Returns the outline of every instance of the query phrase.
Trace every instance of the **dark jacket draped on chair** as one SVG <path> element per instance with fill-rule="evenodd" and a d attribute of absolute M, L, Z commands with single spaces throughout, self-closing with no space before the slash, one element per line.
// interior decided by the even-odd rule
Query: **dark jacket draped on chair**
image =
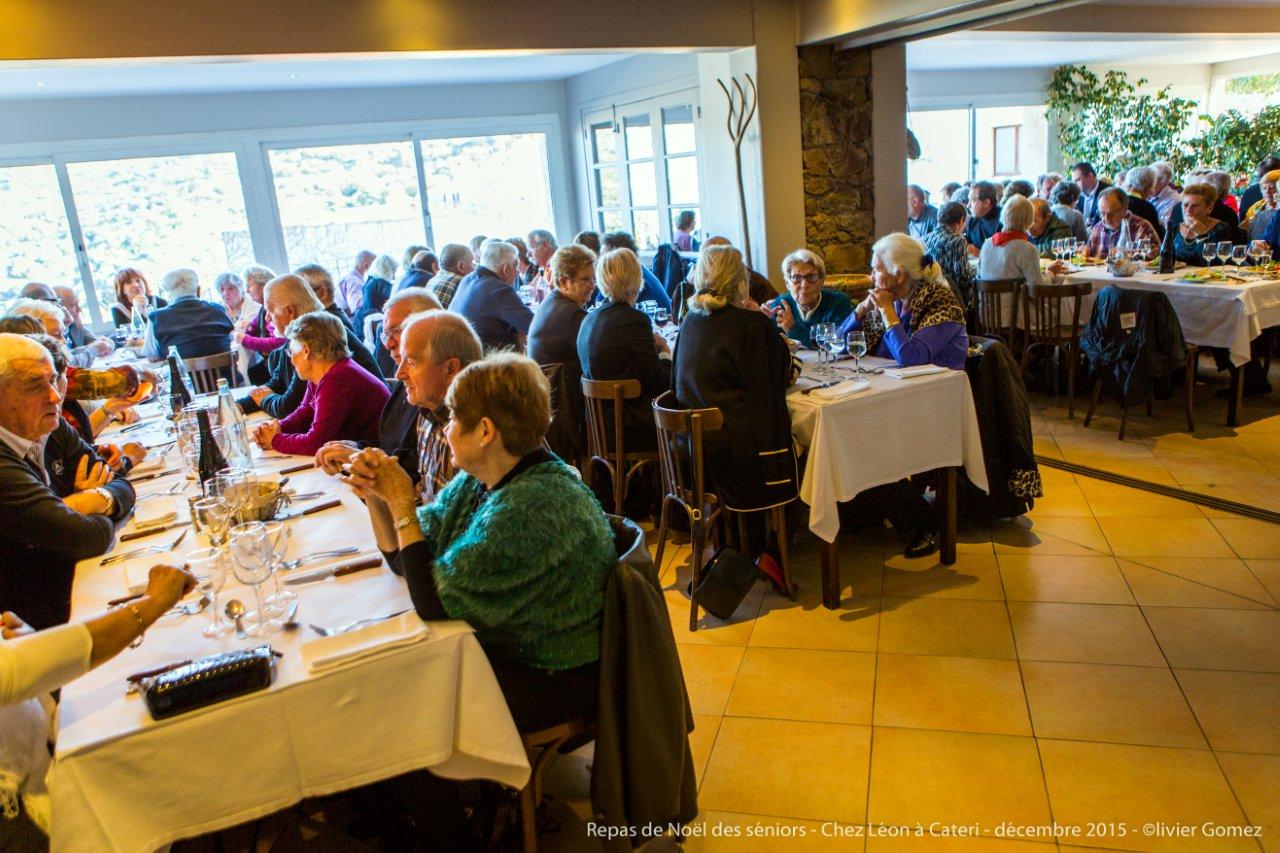
<path fill-rule="evenodd" d="M 1118 288 L 1112 285 L 1102 289 L 1096 299 L 1091 316 L 1081 338 L 1081 349 L 1092 375 L 1105 377 L 1111 387 L 1118 387 L 1121 401 L 1129 405 L 1143 402 L 1153 395 L 1160 400 L 1172 395 L 1174 374 L 1186 367 L 1186 347 L 1179 321 L 1166 295 L 1162 292 Z"/>

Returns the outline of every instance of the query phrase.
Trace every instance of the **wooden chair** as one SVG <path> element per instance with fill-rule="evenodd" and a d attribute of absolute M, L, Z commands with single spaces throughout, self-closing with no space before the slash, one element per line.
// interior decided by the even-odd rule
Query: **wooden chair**
<path fill-rule="evenodd" d="M 585 471 L 587 482 L 591 482 L 597 465 L 603 466 L 611 476 L 614 515 L 624 515 L 623 504 L 632 478 L 647 465 L 658 460 L 657 451 L 626 452 L 624 438 L 624 400 L 638 398 L 642 392 L 639 380 L 594 380 L 583 378 L 582 383 L 587 419 L 587 460 Z M 613 403 L 613 445 L 609 443 L 605 407 L 608 402 Z"/>
<path fill-rule="evenodd" d="M 594 739 L 595 723 L 585 717 L 543 730 L 523 734 L 521 738 L 530 762 L 531 772 L 528 783 L 519 791 L 519 807 L 524 853 L 536 853 L 538 833 L 537 828 L 537 811 L 542 799 L 545 777 L 555 757 L 563 751 L 568 751 Z"/>
<path fill-rule="evenodd" d="M 1052 353 L 1053 389 L 1056 398 L 1058 390 L 1059 375 L 1058 366 L 1065 351 L 1067 366 L 1068 419 L 1074 418 L 1075 386 L 1080 346 L 1080 314 L 1082 298 L 1092 292 L 1092 283 L 1087 281 L 1067 284 L 1027 284 L 1023 286 L 1024 347 L 1019 367 L 1024 374 L 1032 356 L 1038 350 Z M 1069 318 L 1063 314 L 1068 301 L 1070 305 Z"/>
<path fill-rule="evenodd" d="M 1195 378 L 1199 354 L 1197 344 L 1186 344 L 1187 350 L 1185 389 L 1185 414 L 1188 432 L 1195 432 L 1193 411 Z M 1084 427 L 1089 426 L 1101 394 L 1104 381 L 1100 375 L 1095 381 L 1089 406 L 1084 421 Z M 1129 406 L 1122 402 L 1121 420 L 1117 440 L 1123 441 L 1126 431 Z M 1152 399 L 1149 395 L 1145 403 L 1147 415 L 1151 416 L 1153 409 Z"/>
<path fill-rule="evenodd" d="M 191 377 L 195 394 L 215 393 L 219 378 L 226 378 L 230 384 L 235 385 L 234 370 L 235 355 L 230 351 L 209 356 L 182 359 Z"/>
<path fill-rule="evenodd" d="M 822 284 L 826 288 L 838 291 L 847 296 L 856 305 L 864 299 L 873 286 L 871 276 L 864 274 L 828 274 Z"/>
<path fill-rule="evenodd" d="M 1021 278 L 1004 279 L 976 279 L 973 333 L 989 337 L 994 337 L 1005 343 L 1015 354 L 1019 351 L 1017 347 L 1019 295 L 1025 280 Z M 1006 302 L 1010 306 L 1007 322 L 1005 315 Z"/>

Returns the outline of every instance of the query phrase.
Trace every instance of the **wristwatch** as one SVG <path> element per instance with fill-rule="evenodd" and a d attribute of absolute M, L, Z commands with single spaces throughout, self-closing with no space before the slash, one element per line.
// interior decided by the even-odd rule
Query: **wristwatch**
<path fill-rule="evenodd" d="M 113 517 L 116 509 L 116 502 L 113 493 L 109 490 L 103 487 L 97 487 L 94 491 L 102 497 L 107 504 L 107 508 L 103 514 Z"/>

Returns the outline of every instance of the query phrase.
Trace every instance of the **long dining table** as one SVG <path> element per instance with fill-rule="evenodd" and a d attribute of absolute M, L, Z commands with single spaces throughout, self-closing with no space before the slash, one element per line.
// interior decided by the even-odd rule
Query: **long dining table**
<path fill-rule="evenodd" d="M 334 793 L 423 768 L 450 779 L 486 778 L 518 788 L 530 778 L 527 756 L 486 656 L 466 623 L 418 621 L 404 583 L 385 566 L 290 587 L 299 594 L 298 627 L 259 639 L 207 638 L 200 632 L 210 621 L 209 611 L 163 617 L 145 633 L 143 642 L 63 688 L 54 760 L 48 781 L 54 812 L 52 847 L 58 851 L 146 851 L 263 817 L 311 797 Z M 104 442 L 129 440 L 160 447 L 159 471 L 135 476 L 140 505 L 170 501 L 180 526 L 115 545 L 106 557 L 155 542 L 160 552 L 105 566 L 99 556 L 78 564 L 72 602 L 73 620 L 94 614 L 144 581 L 150 561 L 181 564 L 188 552 L 209 543 L 189 525 L 187 498 L 200 490 L 184 471 L 166 419 L 155 403 L 139 407 L 150 424 L 121 435 L 119 426 L 101 436 Z M 271 687 L 164 720 L 152 720 L 140 695 L 126 695 L 126 676 L 178 661 L 267 643 L 281 654 Z M 291 506 L 291 512 L 337 500 L 337 506 L 287 520 L 289 559 L 349 545 L 380 560 L 364 506 L 349 490 L 301 458 L 255 450 L 255 470 L 267 474 L 291 471 L 288 486 L 300 495 L 321 494 Z M 366 651 L 328 668 L 308 667 L 308 650 L 323 640 L 308 624 L 331 627 L 402 612 L 397 621 L 412 632 L 398 642 L 365 641 Z M 229 574 L 219 602 L 237 598 L 253 608 L 254 594 Z M 350 555 L 316 562 L 284 574 L 285 578 L 354 560 Z M 119 534 L 136 532 L 136 516 L 120 524 Z M 348 635 L 359 648 L 361 630 Z M 138 510 L 155 518 L 154 506 Z"/>

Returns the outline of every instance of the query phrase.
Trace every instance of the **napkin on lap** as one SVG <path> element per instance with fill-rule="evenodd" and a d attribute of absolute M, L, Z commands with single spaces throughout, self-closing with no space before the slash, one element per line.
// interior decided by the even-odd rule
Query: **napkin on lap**
<path fill-rule="evenodd" d="M 825 388 L 815 388 L 809 395 L 826 401 L 834 401 L 846 398 L 862 391 L 870 386 L 869 380 L 862 378 L 856 378 L 843 381 L 833 386 Z"/>
<path fill-rule="evenodd" d="M 902 379 L 931 374 L 945 372 L 948 368 L 930 364 L 917 366 L 890 368 L 885 370 L 885 375 L 892 378 L 898 379 Z"/>
<path fill-rule="evenodd" d="M 336 635 L 314 639 L 301 644 L 301 655 L 309 673 L 315 673 L 331 669 L 387 651 L 408 646 L 422 641 L 431 635 L 430 627 L 411 609 L 410 611 L 399 616 Z"/>

